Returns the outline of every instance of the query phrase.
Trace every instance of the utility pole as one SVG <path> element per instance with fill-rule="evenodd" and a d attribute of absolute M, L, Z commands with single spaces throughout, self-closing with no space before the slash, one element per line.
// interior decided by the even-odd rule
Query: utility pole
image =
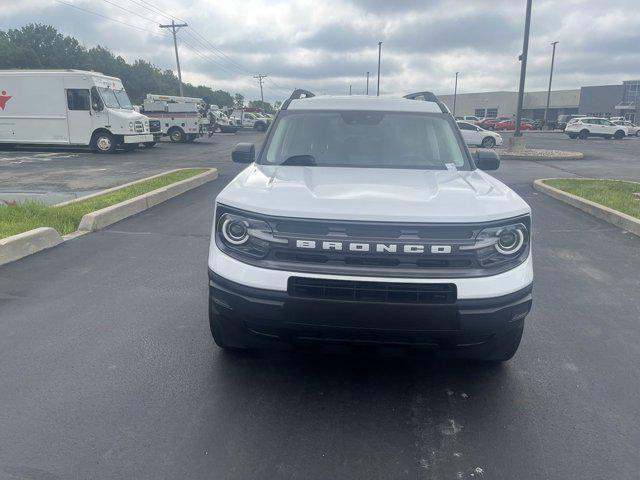
<path fill-rule="evenodd" d="M 521 63 L 521 67 L 519 87 L 517 111 L 516 114 L 516 121 L 514 137 L 521 137 L 522 135 L 520 127 L 522 112 L 524 92 L 525 81 L 528 50 L 530 25 L 531 17 L 532 0 L 527 0 L 525 24 L 523 47 L 522 53 L 520 57 Z"/>
<path fill-rule="evenodd" d="M 178 51 L 177 40 L 176 35 L 181 27 L 186 27 L 189 25 L 185 23 L 180 24 L 176 24 L 173 19 L 170 25 L 159 25 L 160 28 L 170 28 L 172 32 L 174 44 L 178 75 L 179 81 L 179 88 L 180 96 L 184 96 L 180 65 Z"/>
<path fill-rule="evenodd" d="M 455 119 L 456 108 L 457 92 L 457 90 L 458 76 L 460 72 L 456 72 L 455 75 L 454 97 L 453 111 L 453 115 Z"/>
<path fill-rule="evenodd" d="M 551 43 L 553 48 L 552 55 L 550 73 L 547 99 L 545 111 L 544 116 L 544 127 L 548 126 L 547 125 L 549 105 L 550 105 L 550 95 L 551 91 L 552 79 L 554 63 L 555 56 L 556 46 L 560 41 L 555 41 Z"/>
<path fill-rule="evenodd" d="M 264 107 L 263 87 L 263 79 L 267 77 L 267 75 L 261 74 L 257 74 L 259 75 L 254 75 L 253 78 L 255 78 L 259 80 L 260 89 L 261 95 L 261 101 Z"/>
<path fill-rule="evenodd" d="M 352 93 L 352 86 L 350 83 L 349 88 L 349 94 L 351 97 Z"/>
<path fill-rule="evenodd" d="M 370 72 L 367 72 L 366 75 L 366 95 L 369 95 L 369 78 Z"/>
<path fill-rule="evenodd" d="M 381 41 L 377 43 L 379 48 L 378 55 L 378 62 L 377 81 L 377 96 L 379 96 L 380 92 L 380 75 L 381 55 L 381 47 L 382 43 Z"/>

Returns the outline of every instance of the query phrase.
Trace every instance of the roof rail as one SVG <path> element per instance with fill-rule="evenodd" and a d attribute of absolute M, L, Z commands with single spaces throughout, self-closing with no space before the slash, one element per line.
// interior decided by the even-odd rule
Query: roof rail
<path fill-rule="evenodd" d="M 301 89 L 295 89 L 292 93 L 290 97 L 284 102 L 281 108 L 281 110 L 286 110 L 293 99 L 294 100 L 299 99 L 303 97 L 304 95 L 304 98 L 310 98 L 315 96 L 316 95 L 307 90 Z"/>
<path fill-rule="evenodd" d="M 427 91 L 421 91 L 423 92 L 418 92 L 405 95 L 404 98 L 412 100 L 418 100 L 425 101 L 438 102 L 438 99 L 433 92 Z"/>
<path fill-rule="evenodd" d="M 418 92 L 405 95 L 404 98 L 411 100 L 425 101 L 434 102 L 438 105 L 443 113 L 451 113 L 447 106 L 442 102 L 438 98 L 433 92 L 427 91 L 421 91 L 423 92 Z"/>

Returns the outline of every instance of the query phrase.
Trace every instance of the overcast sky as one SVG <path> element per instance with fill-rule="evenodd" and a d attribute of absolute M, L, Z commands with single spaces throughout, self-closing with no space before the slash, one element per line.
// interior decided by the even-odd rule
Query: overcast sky
<path fill-rule="evenodd" d="M 172 40 L 156 25 L 169 21 L 158 10 L 190 24 L 178 34 L 183 77 L 185 81 L 244 94 L 248 100 L 259 98 L 258 82 L 250 76 L 259 73 L 270 75 L 265 81 L 265 100 L 283 99 L 292 88 L 306 88 L 318 93 L 348 93 L 350 83 L 354 94 L 364 93 L 366 72 L 371 71 L 370 91 L 375 92 L 377 61 L 377 42 L 382 40 L 381 94 L 400 94 L 421 90 L 431 90 L 439 94 L 453 93 L 454 73 L 459 70 L 459 92 L 517 90 L 520 65 L 517 59 L 522 47 L 526 0 L 285 0 L 59 0 L 137 27 L 133 28 L 51 0 L 1 0 L 0 29 L 16 28 L 31 22 L 51 24 L 64 33 L 76 37 L 88 47 L 101 45 L 131 61 L 141 57 L 163 68 L 176 69 Z M 553 86 L 557 89 L 604 84 L 619 84 L 624 80 L 640 78 L 640 4 L 638 0 L 534 0 L 526 90 L 546 90 L 551 56 L 550 41 L 559 40 Z"/>

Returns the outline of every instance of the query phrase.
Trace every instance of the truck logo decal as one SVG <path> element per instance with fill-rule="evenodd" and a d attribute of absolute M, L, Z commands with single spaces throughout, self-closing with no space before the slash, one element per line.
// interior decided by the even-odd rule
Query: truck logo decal
<path fill-rule="evenodd" d="M 422 254 L 426 252 L 433 254 L 448 254 L 452 253 L 452 247 L 449 245 L 439 245 L 407 244 L 385 243 L 351 242 L 303 240 L 299 239 L 295 241 L 295 247 L 306 249 L 318 249 L 328 251 L 371 252 L 382 253 L 391 253 Z"/>
<path fill-rule="evenodd" d="M 6 91 L 2 90 L 2 95 L 0 95 L 0 107 L 3 111 L 4 110 L 7 103 L 12 97 L 13 96 L 8 96 Z"/>

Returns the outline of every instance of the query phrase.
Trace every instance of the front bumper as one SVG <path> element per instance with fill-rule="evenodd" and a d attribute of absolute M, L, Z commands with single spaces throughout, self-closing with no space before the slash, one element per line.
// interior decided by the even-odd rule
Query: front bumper
<path fill-rule="evenodd" d="M 250 339 L 252 346 L 264 346 L 280 339 L 289 342 L 306 341 L 424 346 L 455 347 L 483 345 L 495 337 L 522 326 L 532 304 L 532 283 L 515 292 L 498 297 L 477 299 L 456 299 L 454 303 L 444 304 L 389 303 L 373 301 L 302 298 L 288 292 L 253 288 L 230 281 L 209 270 L 210 309 L 228 336 L 242 338 L 243 343 Z"/>
<path fill-rule="evenodd" d="M 124 135 L 123 138 L 123 143 L 127 144 L 136 143 L 153 142 L 154 140 L 154 135 L 152 134 L 141 134 L 137 135 Z"/>

